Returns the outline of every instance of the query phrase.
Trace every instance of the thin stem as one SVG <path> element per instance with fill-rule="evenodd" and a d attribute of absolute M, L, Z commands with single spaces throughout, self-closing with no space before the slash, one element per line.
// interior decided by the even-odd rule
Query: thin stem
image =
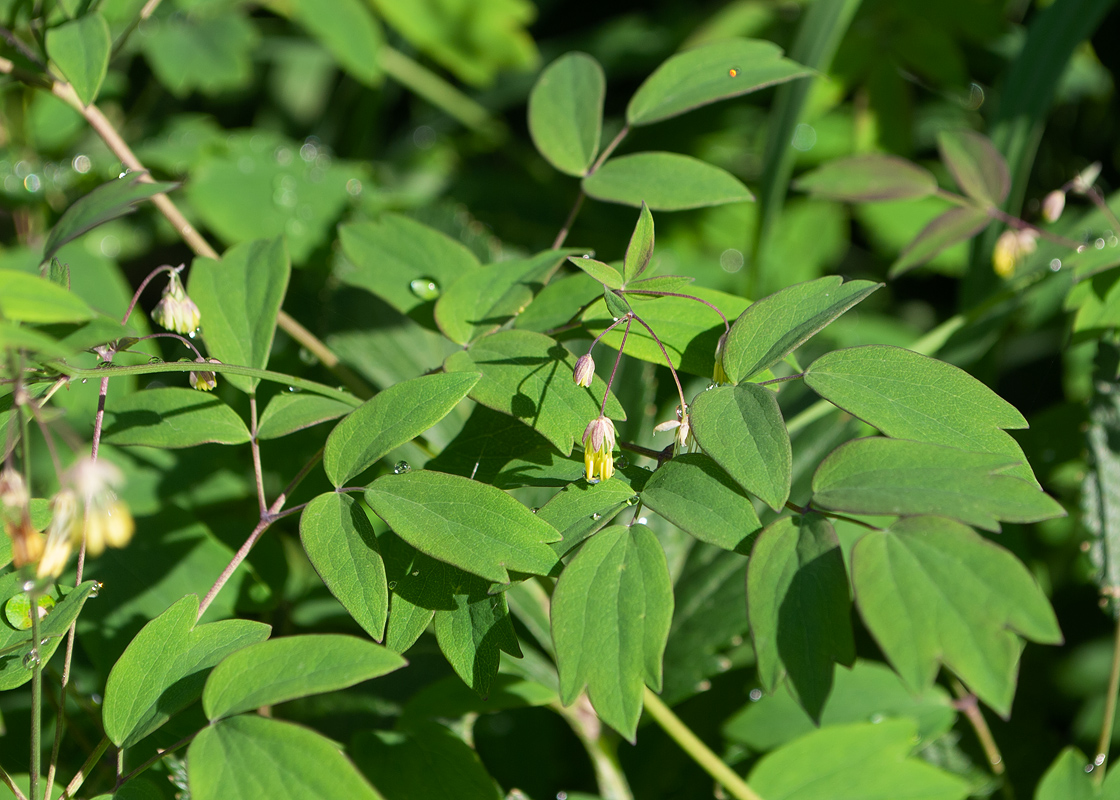
<path fill-rule="evenodd" d="M 1112 210 L 1107 204 L 1103 196 L 1097 188 L 1094 186 L 1089 188 L 1086 194 L 1090 199 L 1106 217 L 1112 226 L 1115 233 L 1120 236 L 1120 221 Z"/>
<path fill-rule="evenodd" d="M 1118 692 L 1120 692 L 1120 615 L 1117 615 L 1117 626 L 1114 636 L 1114 646 L 1104 713 L 1094 764 L 1093 783 L 1099 786 L 1104 779 L 1107 761 L 1109 754 L 1116 713 Z"/>
<path fill-rule="evenodd" d="M 122 319 L 122 325 L 127 324 L 128 320 L 136 305 L 142 293 L 152 280 L 161 273 L 165 271 L 173 273 L 178 271 L 182 267 L 176 268 L 169 265 L 163 265 L 155 269 L 146 276 L 135 291 L 128 307 Z"/>
<path fill-rule="evenodd" d="M 606 386 L 601 407 L 600 416 L 605 416 L 605 407 L 610 394 L 610 389 L 616 375 L 630 329 L 633 315 L 628 313 L 625 318 L 626 322 L 626 326 L 624 330 L 623 337 L 618 350 L 611 374 Z"/>
<path fill-rule="evenodd" d="M 324 451 L 320 449 L 301 469 L 284 490 L 262 516 L 260 521 L 209 590 L 200 603 L 197 619 L 201 618 L 208 607 L 249 553 L 255 544 L 276 518 L 275 516 L 283 507 L 287 499 L 322 457 Z"/>
<path fill-rule="evenodd" d="M 802 514 L 811 512 L 834 519 L 847 522 L 875 531 L 882 531 L 885 529 L 855 518 L 819 509 L 809 504 L 804 510 L 797 512 Z"/>
<path fill-rule="evenodd" d="M 605 800 L 633 800 L 633 796 L 618 758 L 616 742 L 609 731 L 605 731 L 585 692 L 567 709 L 556 700 L 549 706 L 567 722 L 583 746 L 592 762 L 599 794 Z"/>
<path fill-rule="evenodd" d="M 617 443 L 620 449 L 630 451 L 654 460 L 658 461 L 659 464 L 672 455 L 673 444 L 662 450 L 656 450 L 620 440 Z"/>
<path fill-rule="evenodd" d="M 575 219 L 579 212 L 586 196 L 581 187 L 574 204 L 563 226 L 559 232 L 552 245 L 551 249 L 555 250 L 560 248 L 564 243 L 573 224 Z"/>
<path fill-rule="evenodd" d="M 112 50 L 112 56 L 115 57 L 123 47 L 127 40 L 138 27 L 142 23 L 149 18 L 161 2 L 161 0 L 148 0 L 139 13 L 137 17 L 121 35 L 113 45 Z"/>
<path fill-rule="evenodd" d="M 6 770 L 0 765 L 0 780 L 12 793 L 17 800 L 29 800 L 17 786 L 12 778 Z"/>
<path fill-rule="evenodd" d="M 267 511 L 267 506 L 263 481 L 263 474 L 258 437 L 258 421 L 256 395 L 255 391 L 249 393 L 250 421 L 250 442 L 254 467 L 255 480 L 258 498 L 260 516 L 263 519 Z"/>
<path fill-rule="evenodd" d="M 804 378 L 807 373 L 803 372 L 790 375 L 757 382 L 757 386 L 763 386 L 785 382 Z"/>
<path fill-rule="evenodd" d="M 39 796 L 40 762 L 41 752 L 42 675 L 40 632 L 40 620 L 38 610 L 38 592 L 34 591 L 28 593 L 30 598 L 32 646 L 28 653 L 33 654 L 31 690 L 31 698 L 29 788 L 30 800 L 38 800 Z"/>
<path fill-rule="evenodd" d="M 959 680 L 954 678 L 951 682 L 952 688 L 958 699 L 954 704 L 966 717 L 972 726 L 992 770 L 995 775 L 1001 777 L 1005 775 L 1006 769 L 1000 752 L 980 709 L 976 696 L 966 690 Z M 1010 782 L 1005 779 L 1003 782 L 1005 794 L 1010 792 Z"/>
<path fill-rule="evenodd" d="M 629 125 L 625 125 L 601 153 L 587 173 L 587 177 L 595 173 L 629 133 L 630 129 Z"/>
<path fill-rule="evenodd" d="M 188 362 L 169 362 L 128 366 L 101 367 L 88 369 L 76 367 L 61 361 L 46 362 L 49 367 L 73 378 L 94 378 L 103 379 L 126 375 L 155 374 L 169 372 L 186 372 L 209 371 L 221 374 L 245 375 L 308 390 L 320 395 L 334 399 L 355 407 L 361 404 L 360 400 L 350 393 L 312 381 L 281 373 L 237 365 L 227 364 Z"/>
<path fill-rule="evenodd" d="M 680 409 L 682 415 L 687 413 L 687 404 L 684 397 L 683 389 L 676 371 L 668 354 L 666 349 L 651 327 L 635 314 L 633 318 L 643 326 L 658 345 L 665 359 L 676 386 L 680 401 Z"/>
<path fill-rule="evenodd" d="M 702 768 L 734 797 L 738 800 L 763 800 L 756 792 L 693 733 L 652 690 L 644 686 L 644 703 L 645 709 L 668 735 Z"/>
<path fill-rule="evenodd" d="M 488 110 L 438 75 L 396 49 L 384 44 L 379 47 L 376 56 L 379 66 L 393 79 L 470 128 L 492 139 L 498 139 L 504 131 L 503 125 L 492 118 Z"/>
<path fill-rule="evenodd" d="M 681 293 L 666 292 L 653 290 L 630 289 L 628 288 L 623 290 L 624 293 L 662 296 L 675 297 L 693 300 L 705 305 L 717 313 L 725 325 L 725 333 L 730 327 L 729 322 L 724 314 L 713 304 L 698 297 Z"/>
<path fill-rule="evenodd" d="M 118 787 L 122 785 L 138 775 L 171 753 L 190 743 L 198 732 L 194 732 L 166 748 L 160 750 L 140 765 L 121 778 L 118 782 Z M 59 800 L 66 800 L 65 796 Z"/>
<path fill-rule="evenodd" d="M 69 800 L 77 793 L 88 776 L 106 751 L 110 743 L 108 737 L 103 737 L 77 773 L 68 785 L 61 796 L 60 800 Z"/>
<path fill-rule="evenodd" d="M 1040 237 L 1075 250 L 1083 245 L 1082 243 L 1043 229 L 1033 224 L 1012 215 L 995 206 L 987 206 L 984 210 L 992 217 L 1018 230 L 1030 230 Z M 967 198 L 943 189 L 937 189 L 936 196 L 962 207 L 979 208 L 976 204 Z"/>
<path fill-rule="evenodd" d="M 157 338 L 172 338 L 177 339 L 194 352 L 198 359 L 204 358 L 200 352 L 188 338 L 176 333 L 166 332 L 157 332 L 138 338 L 136 342 Z"/>
<path fill-rule="evenodd" d="M 587 354 L 590 356 L 594 348 L 604 336 L 616 327 L 629 319 L 628 317 L 620 317 L 612 322 L 609 326 L 596 337 L 588 349 Z"/>

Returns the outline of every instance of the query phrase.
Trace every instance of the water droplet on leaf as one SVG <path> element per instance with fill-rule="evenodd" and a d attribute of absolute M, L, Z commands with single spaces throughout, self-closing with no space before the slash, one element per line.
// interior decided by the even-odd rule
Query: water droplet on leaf
<path fill-rule="evenodd" d="M 430 278 L 420 278 L 410 281 L 411 292 L 419 298 L 426 301 L 437 299 L 440 296 L 441 290 L 438 284 Z"/>
<path fill-rule="evenodd" d="M 602 518 L 602 514 L 598 512 L 593 512 L 590 517 L 593 521 L 597 521 L 601 519 Z"/>
<path fill-rule="evenodd" d="M 392 470 L 394 474 L 404 474 L 411 471 L 411 465 L 406 461 L 397 461 Z"/>
<path fill-rule="evenodd" d="M 103 583 L 99 582 L 95 582 L 91 588 L 87 598 L 94 598 L 98 597 L 100 592 L 103 587 Z"/>
<path fill-rule="evenodd" d="M 639 496 L 635 494 L 628 498 L 627 497 L 626 504 L 628 506 L 635 506 L 640 500 Z"/>
<path fill-rule="evenodd" d="M 40 656 L 38 648 L 33 648 L 23 657 L 22 662 L 23 666 L 27 669 L 32 669 L 40 664 Z"/>
<path fill-rule="evenodd" d="M 615 461 L 615 465 L 616 469 L 620 470 L 625 469 L 629 467 L 630 463 L 627 457 L 621 454 Z"/>

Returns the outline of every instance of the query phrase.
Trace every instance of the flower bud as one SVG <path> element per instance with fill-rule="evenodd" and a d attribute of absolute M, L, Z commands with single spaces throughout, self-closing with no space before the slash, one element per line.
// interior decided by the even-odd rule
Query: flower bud
<path fill-rule="evenodd" d="M 589 423 L 583 437 L 585 460 L 585 470 L 587 482 L 593 484 L 603 480 L 608 480 L 612 477 L 614 470 L 613 450 L 616 442 L 616 433 L 612 420 L 601 415 Z"/>
<path fill-rule="evenodd" d="M 211 391 L 217 387 L 215 371 L 201 370 L 199 371 L 193 371 L 189 373 L 189 379 L 191 387 L 197 390 L 204 391 Z M 216 359 L 205 360 L 200 357 L 195 360 L 201 363 L 213 363 L 220 364 L 221 362 Z"/>
<path fill-rule="evenodd" d="M 574 369 L 573 376 L 574 381 L 578 386 L 586 388 L 591 387 L 595 373 L 595 363 L 590 353 L 580 357 L 577 361 Z"/>
<path fill-rule="evenodd" d="M 1063 211 L 1066 200 L 1065 192 L 1058 190 L 1054 190 L 1047 194 L 1042 203 L 1042 215 L 1045 220 L 1049 222 L 1055 222 L 1060 218 Z"/>
<path fill-rule="evenodd" d="M 715 353 L 715 360 L 713 374 L 713 381 L 718 384 L 730 383 L 730 379 L 726 372 L 723 364 L 723 360 L 728 334 L 730 332 L 725 332 L 718 341 Z"/>
<path fill-rule="evenodd" d="M 173 271 L 161 299 L 152 312 L 152 317 L 160 326 L 184 335 L 189 334 L 198 329 L 201 319 L 199 309 L 186 293 L 177 271 Z"/>
<path fill-rule="evenodd" d="M 82 528 L 78 521 L 78 499 L 73 489 L 61 489 L 51 501 L 52 518 L 47 530 L 47 537 L 37 572 L 38 577 L 58 577 L 64 569 L 71 553 L 73 545 L 81 541 Z"/>
<path fill-rule="evenodd" d="M 1094 162 L 1079 173 L 1074 179 L 1071 185 L 1071 191 L 1077 194 L 1087 194 L 1092 187 L 1101 173 L 1102 167 L 1101 162 Z"/>

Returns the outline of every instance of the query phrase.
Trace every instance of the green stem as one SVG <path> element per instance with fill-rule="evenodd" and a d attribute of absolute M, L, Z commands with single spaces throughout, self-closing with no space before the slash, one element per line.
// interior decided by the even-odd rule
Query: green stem
<path fill-rule="evenodd" d="M 377 54 L 379 65 L 393 79 L 470 128 L 490 138 L 498 138 L 503 130 L 501 124 L 491 118 L 489 111 L 438 75 L 394 48 L 383 44 Z"/>
<path fill-rule="evenodd" d="M 618 758 L 616 742 L 609 732 L 604 730 L 585 693 L 571 706 L 566 708 L 556 701 L 549 706 L 566 720 L 583 745 L 592 763 L 599 793 L 606 800 L 633 800 L 633 795 Z"/>
<path fill-rule="evenodd" d="M 28 593 L 30 598 L 32 647 L 28 652 L 34 654 L 34 663 L 32 664 L 30 753 L 29 778 L 29 790 L 30 800 L 38 800 L 41 739 L 42 685 L 42 675 L 39 610 L 38 605 L 38 592 L 33 591 Z"/>
<path fill-rule="evenodd" d="M 644 708 L 671 738 L 704 770 L 738 800 L 763 800 L 737 773 L 728 766 L 691 731 L 653 691 L 645 686 L 644 693 Z"/>
<path fill-rule="evenodd" d="M 14 781 L 4 768 L 0 765 L 0 783 L 3 783 L 12 793 L 17 800 L 29 800 L 17 786 Z"/>
<path fill-rule="evenodd" d="M 1120 690 L 1120 615 L 1118 614 L 1116 631 L 1114 635 L 1114 646 L 1104 715 L 1094 763 L 1093 782 L 1095 786 L 1100 786 L 1105 776 L 1107 763 L 1115 720 L 1118 694 Z"/>
<path fill-rule="evenodd" d="M 110 743 L 108 737 L 103 737 L 88 758 L 79 771 L 67 786 L 59 800 L 68 800 L 75 795 L 107 749 Z"/>
<path fill-rule="evenodd" d="M 310 391 L 355 407 L 361 404 L 361 400 L 347 392 L 312 381 L 281 373 L 238 365 L 190 362 L 170 362 L 129 366 L 97 368 L 80 368 L 59 361 L 45 362 L 49 367 L 73 378 L 101 378 L 131 375 L 152 374 L 174 372 L 210 371 L 221 374 L 230 374 L 246 376 L 283 384 Z"/>

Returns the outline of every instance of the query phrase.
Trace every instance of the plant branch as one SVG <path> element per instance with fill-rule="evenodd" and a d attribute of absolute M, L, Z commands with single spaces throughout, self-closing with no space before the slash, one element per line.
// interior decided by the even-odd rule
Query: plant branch
<path fill-rule="evenodd" d="M 601 407 L 600 416 L 605 416 L 605 408 L 610 395 L 610 390 L 616 376 L 625 345 L 631 326 L 631 322 L 634 317 L 629 313 L 625 318 L 625 326 L 623 335 L 609 379 L 608 379 Z"/>
<path fill-rule="evenodd" d="M 170 362 L 117 367 L 83 368 L 75 367 L 61 361 L 46 362 L 49 367 L 72 378 L 99 378 L 104 379 L 126 375 L 152 374 L 170 372 L 187 372 L 208 371 L 220 374 L 232 374 L 254 377 L 303 389 L 331 398 L 355 407 L 362 403 L 352 394 L 315 382 L 276 372 L 229 364 L 189 362 Z"/>
<path fill-rule="evenodd" d="M 1093 762 L 1094 766 L 1093 781 L 1095 785 L 1100 786 L 1105 776 L 1106 768 L 1115 721 L 1118 695 L 1120 691 L 1120 615 L 1118 615 L 1116 630 L 1114 634 L 1114 645 L 1105 706 L 1105 710 L 1096 752 Z"/>
<path fill-rule="evenodd" d="M 97 763 L 105 753 L 110 743 L 108 737 L 103 737 L 78 772 L 67 786 L 59 800 L 70 800 L 78 791 Z"/>
<path fill-rule="evenodd" d="M 713 304 L 696 296 L 681 293 L 667 292 L 653 290 L 631 289 L 627 288 L 622 290 L 624 293 L 661 296 L 666 297 L 674 297 L 693 300 L 705 305 L 717 313 L 723 322 L 725 327 L 725 332 L 729 331 L 730 325 L 726 317 L 720 309 Z"/>
<path fill-rule="evenodd" d="M 647 687 L 644 687 L 644 703 L 645 709 L 671 738 L 702 768 L 734 797 L 738 800 L 763 800 L 737 773 L 728 766 L 679 719 L 660 697 Z"/>
<path fill-rule="evenodd" d="M 650 326 L 643 320 L 635 314 L 632 314 L 633 318 L 643 326 L 658 345 L 661 351 L 675 383 L 680 401 L 680 410 L 682 415 L 686 414 L 688 410 L 679 378 L 665 347 L 659 338 Z"/>
<path fill-rule="evenodd" d="M 29 653 L 34 660 L 32 664 L 30 738 L 29 790 L 30 800 L 39 800 L 40 761 L 41 756 L 42 692 L 42 666 L 40 632 L 40 620 L 38 604 L 39 591 L 29 591 L 32 645 Z"/>
<path fill-rule="evenodd" d="M 953 705 L 964 714 L 973 728 L 990 766 L 994 774 L 999 777 L 1004 777 L 1006 770 L 1002 756 L 979 707 L 977 697 L 968 691 L 959 680 L 953 678 L 951 684 L 954 692 L 958 699 Z M 1004 778 L 1004 790 L 1007 794 L 1010 789 L 1010 783 Z"/>
<path fill-rule="evenodd" d="M 172 752 L 179 749 L 193 740 L 198 732 L 194 732 L 166 748 L 161 749 L 138 767 L 134 769 L 119 779 L 117 785 L 119 787 L 146 770 Z M 66 800 L 65 796 L 59 800 Z"/>
<path fill-rule="evenodd" d="M 163 265 L 155 269 L 146 276 L 134 292 L 132 299 L 122 319 L 122 325 L 126 325 L 142 293 L 152 280 L 160 274 L 165 271 L 172 273 L 176 272 L 181 268 L 172 267 L 169 265 Z"/>
<path fill-rule="evenodd" d="M 656 450 L 620 440 L 617 445 L 623 450 L 627 450 L 657 461 L 659 465 L 664 461 L 672 457 L 672 444 L 662 450 Z"/>
<path fill-rule="evenodd" d="M 17 800 L 28 800 L 27 796 L 19 789 L 12 778 L 2 766 L 0 766 L 0 780 L 12 793 Z"/>
<path fill-rule="evenodd" d="M 263 474 L 258 437 L 258 420 L 256 394 L 253 390 L 249 395 L 250 417 L 250 440 L 260 515 L 263 520 L 267 511 L 267 505 L 263 482 Z"/>
<path fill-rule="evenodd" d="M 555 250 L 560 248 L 564 243 L 573 224 L 575 219 L 579 212 L 586 196 L 581 187 L 574 204 L 563 226 L 559 232 L 552 245 L 551 249 Z"/>
<path fill-rule="evenodd" d="M 205 611 L 236 570 L 245 559 L 255 544 L 277 517 L 275 516 L 283 507 L 290 494 L 294 491 L 314 466 L 321 460 L 323 453 L 322 447 L 301 469 L 270 507 L 261 515 L 261 519 L 210 589 L 200 603 L 197 619 L 201 619 Z"/>
<path fill-rule="evenodd" d="M 623 127 L 615 137 L 602 152 L 588 171 L 587 177 L 595 173 L 620 144 L 630 131 L 629 125 L 624 125 Z"/>

